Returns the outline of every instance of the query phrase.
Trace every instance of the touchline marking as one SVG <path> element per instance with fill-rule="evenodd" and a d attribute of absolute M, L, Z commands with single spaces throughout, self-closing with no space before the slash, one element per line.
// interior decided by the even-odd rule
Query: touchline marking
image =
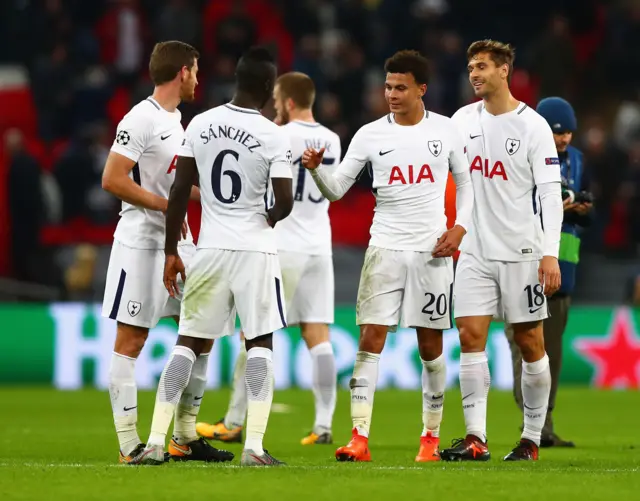
<path fill-rule="evenodd" d="M 365 471 L 372 470 L 397 471 L 405 471 L 409 470 L 422 471 L 433 469 L 437 469 L 453 471 L 460 470 L 468 472 L 469 470 L 478 471 L 498 471 L 505 472 L 512 471 L 570 473 L 631 473 L 640 472 L 640 468 L 608 468 L 604 469 L 572 467 L 564 468 L 553 468 L 541 467 L 539 463 L 530 467 L 493 466 L 489 467 L 477 467 L 466 468 L 458 463 L 452 463 L 456 466 L 449 468 L 443 464 L 422 467 L 416 466 L 379 466 L 359 465 L 351 463 L 347 465 L 337 463 L 333 465 L 290 465 L 282 467 L 286 469 L 309 470 L 327 470 L 344 469 Z M 0 463 L 0 468 L 14 467 L 43 468 L 69 468 L 102 469 L 106 468 L 129 469 L 133 470 L 141 467 L 146 468 L 147 466 L 136 466 L 121 464 L 93 464 L 71 463 L 35 463 L 31 462 L 19 463 L 5 463 Z M 178 468 L 219 468 L 256 470 L 255 469 L 233 464 L 218 465 L 197 464 L 178 464 Z M 175 464 L 169 464 L 164 467 L 172 468 Z"/>

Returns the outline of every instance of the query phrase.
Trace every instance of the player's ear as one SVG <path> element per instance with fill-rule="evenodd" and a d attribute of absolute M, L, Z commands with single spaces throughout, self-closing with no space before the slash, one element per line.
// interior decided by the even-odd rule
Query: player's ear
<path fill-rule="evenodd" d="M 419 98 L 422 99 L 426 93 L 427 89 L 427 85 L 426 84 L 423 84 L 419 85 L 420 92 L 419 93 Z"/>

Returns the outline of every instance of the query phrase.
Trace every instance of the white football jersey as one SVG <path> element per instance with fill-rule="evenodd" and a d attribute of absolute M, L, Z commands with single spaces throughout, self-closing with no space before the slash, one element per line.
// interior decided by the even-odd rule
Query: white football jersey
<path fill-rule="evenodd" d="M 539 198 L 536 194 L 536 185 L 553 182 L 560 182 L 560 165 L 551 129 L 545 119 L 523 102 L 514 111 L 496 116 L 487 112 L 482 102 L 468 105 L 458 110 L 452 119 L 459 128 L 464 137 L 474 191 L 475 201 L 471 226 L 462 243 L 461 250 L 489 260 L 510 261 L 528 261 L 542 259 L 544 241 Z"/>
<path fill-rule="evenodd" d="M 373 189 L 376 199 L 375 212 L 371 229 L 370 245 L 387 249 L 429 252 L 433 250 L 438 239 L 446 230 L 445 193 L 449 170 L 456 174 L 465 171 L 469 168 L 464 153 L 463 141 L 450 118 L 425 110 L 424 118 L 414 126 L 398 125 L 391 114 L 364 126 L 356 133 L 339 168 L 340 172 L 355 180 L 367 162 L 371 163 L 373 178 Z"/>
<path fill-rule="evenodd" d="M 264 117 L 256 110 L 238 107 L 228 103 L 196 115 L 187 128 L 183 144 L 178 155 L 195 158 L 199 174 L 202 210 L 202 219 L 198 248 L 213 248 L 231 250 L 254 251 L 277 254 L 276 232 L 267 224 L 267 192 L 270 178 L 292 178 L 291 167 L 291 148 L 289 138 L 284 130 Z"/>
<path fill-rule="evenodd" d="M 179 110 L 168 112 L 157 103 L 153 98 L 149 97 L 132 108 L 117 126 L 116 138 L 110 150 L 137 162 L 130 173 L 130 177 L 144 189 L 167 199 L 175 177 L 175 169 L 178 150 L 183 140 L 184 132 L 181 123 L 181 114 Z M 114 235 L 115 239 L 132 248 L 141 249 L 163 249 L 165 244 L 165 215 L 161 212 L 138 207 L 123 201 L 118 224 Z M 190 231 L 185 239 L 181 240 L 180 244 L 193 244 Z"/>
<path fill-rule="evenodd" d="M 324 198 L 308 171 L 301 164 L 302 155 L 305 149 L 310 148 L 318 149 L 325 148 L 323 164 L 329 166 L 339 164 L 341 156 L 341 146 L 339 136 L 320 124 L 297 121 L 293 121 L 282 127 L 289 135 L 291 143 L 293 163 L 292 167 L 293 171 L 294 208 L 289 216 L 275 226 L 279 250 L 297 252 L 312 255 L 332 255 L 330 218 L 328 212 L 330 202 Z"/>

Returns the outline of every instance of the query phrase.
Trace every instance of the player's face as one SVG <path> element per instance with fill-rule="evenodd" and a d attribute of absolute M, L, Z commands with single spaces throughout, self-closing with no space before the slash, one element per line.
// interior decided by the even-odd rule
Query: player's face
<path fill-rule="evenodd" d="M 198 61 L 194 59 L 194 63 L 190 71 L 184 66 L 181 72 L 181 100 L 187 102 L 191 102 L 195 100 L 195 89 L 198 83 L 197 77 L 198 69 Z"/>
<path fill-rule="evenodd" d="M 392 113 L 402 115 L 412 112 L 416 106 L 422 107 L 422 98 L 426 91 L 426 84 L 418 85 L 412 73 L 387 73 L 385 85 L 385 98 Z"/>
<path fill-rule="evenodd" d="M 562 133 L 555 133 L 553 134 L 556 147 L 558 152 L 566 152 L 567 148 L 571 142 L 572 138 L 572 132 L 566 132 Z"/>
<path fill-rule="evenodd" d="M 274 107 L 276 111 L 276 117 L 275 122 L 281 125 L 287 124 L 290 120 L 290 116 L 286 101 L 281 93 L 280 86 L 276 85 L 273 93 Z"/>
<path fill-rule="evenodd" d="M 469 80 L 477 97 L 483 98 L 491 94 L 506 84 L 508 75 L 508 65 L 497 66 L 489 53 L 479 53 L 470 60 L 467 67 L 469 75 Z"/>

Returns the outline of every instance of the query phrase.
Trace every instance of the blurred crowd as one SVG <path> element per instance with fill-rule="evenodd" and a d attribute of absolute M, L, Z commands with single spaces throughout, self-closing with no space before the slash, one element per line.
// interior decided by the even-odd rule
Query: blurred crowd
<path fill-rule="evenodd" d="M 540 0 L 536 2 L 449 0 L 4 0 L 0 7 L 0 68 L 22 67 L 27 73 L 27 107 L 16 98 L 7 98 L 8 106 L 16 107 L 17 124 L 4 119 L 0 127 L 3 170 L 6 174 L 13 257 L 22 263 L 11 267 L 19 278 L 36 280 L 43 275 L 27 262 L 42 262 L 43 246 L 72 244 L 79 233 L 99 244 L 108 243 L 120 204 L 100 189 L 100 176 L 116 125 L 130 107 L 153 91 L 147 73 L 148 54 L 156 41 L 178 39 L 195 45 L 202 53 L 196 103 L 181 106 L 185 126 L 195 113 L 231 99 L 235 61 L 246 48 L 257 43 L 269 45 L 276 56 L 281 71 L 297 70 L 309 74 L 317 84 L 316 118 L 340 134 L 345 150 L 353 133 L 363 124 L 388 112 L 382 91 L 384 59 L 400 48 L 416 48 L 429 57 L 433 72 L 426 99 L 428 108 L 450 116 L 456 109 L 474 99 L 466 78 L 465 47 L 473 40 L 489 37 L 512 43 L 518 53 L 512 83 L 513 95 L 534 107 L 540 97 L 555 95 L 571 100 L 579 115 L 579 131 L 573 143 L 584 150 L 597 206 L 596 223 L 584 240 L 587 250 L 623 257 L 637 257 L 640 244 L 640 1 Z M 365 176 L 350 197 L 363 197 L 370 182 Z M 21 117 L 33 113 L 33 128 Z M 372 204 L 355 204 L 364 211 L 370 212 Z M 361 217 L 366 228 L 371 214 Z"/>

